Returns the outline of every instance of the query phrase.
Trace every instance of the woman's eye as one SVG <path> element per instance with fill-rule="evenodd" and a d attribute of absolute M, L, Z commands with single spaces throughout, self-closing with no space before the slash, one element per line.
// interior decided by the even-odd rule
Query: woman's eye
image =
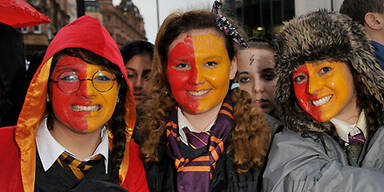
<path fill-rule="evenodd" d="M 63 75 L 62 76 L 61 75 L 59 79 L 60 81 L 64 81 L 71 82 L 78 81 L 78 76 L 76 75 Z"/>
<path fill-rule="evenodd" d="M 322 75 L 328 74 L 329 72 L 333 70 L 333 68 L 331 67 L 324 67 L 320 69 L 319 74 Z"/>
<path fill-rule="evenodd" d="M 189 70 L 191 68 L 188 64 L 182 63 L 175 65 L 174 68 L 180 70 Z"/>
<path fill-rule="evenodd" d="M 300 84 L 306 81 L 307 77 L 306 75 L 298 75 L 294 77 L 294 81 L 296 84 Z"/>
<path fill-rule="evenodd" d="M 100 76 L 96 76 L 95 79 L 95 80 L 100 81 L 111 81 L 112 79 L 112 78 L 108 76 L 98 75 Z"/>
<path fill-rule="evenodd" d="M 276 75 L 273 73 L 266 73 L 262 75 L 262 78 L 267 81 L 271 81 L 275 79 Z"/>
<path fill-rule="evenodd" d="M 131 78 L 135 78 L 135 75 L 133 74 L 127 74 L 127 77 L 131 79 Z"/>
<path fill-rule="evenodd" d="M 209 61 L 211 62 L 208 62 L 205 64 L 207 67 L 212 68 L 218 65 L 218 63 L 213 61 Z"/>
<path fill-rule="evenodd" d="M 239 82 L 242 83 L 247 83 L 251 80 L 250 79 L 249 77 L 240 77 L 240 78 Z"/>

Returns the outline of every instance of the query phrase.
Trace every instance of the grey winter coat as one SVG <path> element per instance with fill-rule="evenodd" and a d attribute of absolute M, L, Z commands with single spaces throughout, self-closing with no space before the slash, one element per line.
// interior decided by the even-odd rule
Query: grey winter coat
<path fill-rule="evenodd" d="M 286 129 L 279 133 L 275 134 L 268 159 L 268 163 L 264 173 L 264 179 L 263 181 L 264 191 L 305 192 L 309 191 L 314 192 L 342 191 L 355 192 L 363 192 L 384 191 L 384 127 L 381 127 L 365 146 L 359 158 L 360 167 L 353 167 L 348 165 L 347 155 L 339 144 L 329 135 L 325 133 L 309 136 L 303 136 L 296 132 Z"/>
<path fill-rule="evenodd" d="M 363 26 L 355 23 L 347 16 L 321 10 L 294 19 L 286 23 L 281 32 L 277 35 L 275 43 L 276 49 L 275 57 L 277 74 L 279 78 L 276 87 L 275 102 L 279 112 L 279 117 L 284 125 L 285 129 L 274 136 L 263 177 L 263 191 L 283 192 L 326 192 L 330 191 L 345 192 L 373 192 L 384 191 L 384 76 L 384 72 L 376 62 L 372 53 L 372 49 L 366 36 Z M 353 76 L 358 107 L 366 114 L 368 134 L 365 144 L 355 167 L 349 164 L 349 160 L 343 146 L 339 143 L 335 129 L 331 122 L 318 122 L 301 108 L 294 93 L 292 75 L 296 69 L 307 62 L 324 60 L 339 61 L 347 64 Z"/>

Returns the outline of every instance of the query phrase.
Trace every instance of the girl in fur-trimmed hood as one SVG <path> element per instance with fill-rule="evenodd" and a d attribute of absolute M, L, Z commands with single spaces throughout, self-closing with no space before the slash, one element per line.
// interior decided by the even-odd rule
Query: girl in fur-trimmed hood
<path fill-rule="evenodd" d="M 275 100 L 276 104 L 280 109 L 280 116 L 287 129 L 275 135 L 264 176 L 263 186 L 266 191 L 381 191 L 384 186 L 384 164 L 382 160 L 384 156 L 383 142 L 384 132 L 383 128 L 384 80 L 384 73 L 376 62 L 362 26 L 353 22 L 349 17 L 342 15 L 321 10 L 293 19 L 286 23 L 282 31 L 277 35 L 275 56 L 277 73 L 279 77 L 276 89 Z"/>

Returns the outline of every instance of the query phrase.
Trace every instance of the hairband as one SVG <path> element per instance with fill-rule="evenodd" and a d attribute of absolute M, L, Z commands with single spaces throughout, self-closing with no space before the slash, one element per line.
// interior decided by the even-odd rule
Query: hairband
<path fill-rule="evenodd" d="M 248 44 L 247 43 L 241 36 L 236 28 L 231 24 L 227 18 L 220 13 L 221 7 L 222 9 L 222 4 L 220 1 L 216 0 L 215 1 L 212 8 L 212 12 L 216 14 L 216 21 L 218 28 L 226 34 L 226 35 L 231 36 L 234 41 L 235 42 L 241 46 L 245 48 L 248 48 Z"/>
<path fill-rule="evenodd" d="M 236 88 L 240 88 L 240 87 L 239 83 L 232 83 L 231 86 L 231 90 L 235 89 Z"/>

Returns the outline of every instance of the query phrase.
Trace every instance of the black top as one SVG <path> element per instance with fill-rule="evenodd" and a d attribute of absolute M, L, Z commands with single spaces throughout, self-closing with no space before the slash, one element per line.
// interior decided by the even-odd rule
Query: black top
<path fill-rule="evenodd" d="M 210 184 L 210 191 L 215 192 L 221 192 L 225 191 L 232 192 L 250 192 L 261 191 L 261 180 L 262 175 L 259 170 L 256 171 L 252 169 L 245 173 L 237 173 L 235 168 L 233 166 L 232 155 L 227 153 L 227 142 L 225 148 L 225 149 L 217 162 Z M 159 150 L 163 157 L 159 163 L 148 163 L 144 162 L 144 166 L 149 190 L 151 192 L 173 192 L 177 191 L 176 180 L 176 170 L 174 166 L 174 161 L 170 158 L 168 156 L 165 151 L 165 144 L 159 146 L 160 150 Z M 187 145 L 180 143 L 181 154 L 186 157 L 194 157 L 198 156 L 205 151 L 207 147 L 196 150 Z"/>
<path fill-rule="evenodd" d="M 113 192 L 124 192 L 128 191 L 118 185 L 110 182 L 109 175 L 105 173 L 105 164 L 103 160 L 99 161 L 95 166 L 90 169 L 83 179 L 79 180 L 68 169 L 64 169 L 57 161 L 45 172 L 40 159 L 39 155 L 37 154 L 36 168 L 35 187 L 35 191 L 40 192 L 81 192 L 90 191 Z M 110 173 L 110 170 L 107 171 Z"/>

